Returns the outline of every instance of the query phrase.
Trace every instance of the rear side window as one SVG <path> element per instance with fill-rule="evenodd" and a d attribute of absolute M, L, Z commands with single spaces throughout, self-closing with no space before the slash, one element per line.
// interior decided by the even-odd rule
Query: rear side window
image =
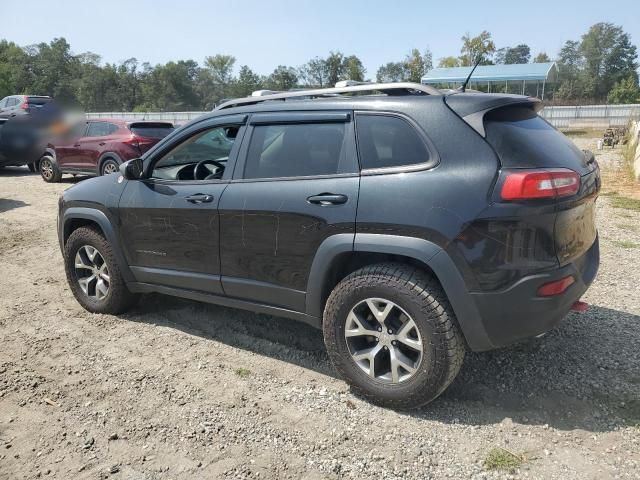
<path fill-rule="evenodd" d="M 34 106 L 39 107 L 37 106 L 42 106 L 52 101 L 52 98 L 40 97 L 28 97 L 27 100 L 28 104 Z"/>
<path fill-rule="evenodd" d="M 336 174 L 345 152 L 345 123 L 309 123 L 305 124 L 267 125 L 254 126 L 249 148 L 243 177 L 249 179 L 326 175 Z"/>
<path fill-rule="evenodd" d="M 118 130 L 119 127 L 117 125 L 105 122 L 94 122 L 90 124 L 86 136 L 91 137 L 95 137 L 106 136 L 111 134 Z"/>
<path fill-rule="evenodd" d="M 391 168 L 426 163 L 429 159 L 429 153 L 424 143 L 413 126 L 403 118 L 387 115 L 357 114 L 356 127 L 361 169 Z"/>
<path fill-rule="evenodd" d="M 136 135 L 142 137 L 150 138 L 159 139 L 163 138 L 173 131 L 174 129 L 173 125 L 165 123 L 134 123 L 129 126 L 129 129 Z"/>

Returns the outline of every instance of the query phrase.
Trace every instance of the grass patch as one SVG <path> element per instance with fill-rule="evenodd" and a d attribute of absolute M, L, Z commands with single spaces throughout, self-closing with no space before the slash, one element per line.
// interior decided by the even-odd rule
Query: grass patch
<path fill-rule="evenodd" d="M 246 378 L 251 375 L 252 371 L 246 368 L 240 367 L 235 370 L 235 374 L 242 378 Z"/>
<path fill-rule="evenodd" d="M 629 210 L 640 212 L 640 200 L 621 196 L 617 195 L 613 195 L 611 198 L 611 203 L 614 208 L 624 209 Z"/>
<path fill-rule="evenodd" d="M 640 248 L 640 244 L 637 243 L 632 241 L 622 240 L 614 240 L 613 243 L 618 246 L 622 248 L 629 249 L 636 248 Z"/>
<path fill-rule="evenodd" d="M 616 191 L 606 191 L 608 192 L 604 192 L 600 193 L 600 196 L 608 197 L 611 196 L 617 196 L 618 194 L 618 192 Z"/>
<path fill-rule="evenodd" d="M 618 227 L 624 230 L 633 232 L 637 232 L 639 228 L 638 225 L 626 224 L 621 224 L 623 225 L 618 225 Z"/>
<path fill-rule="evenodd" d="M 518 455 L 510 451 L 503 448 L 498 447 L 496 448 L 492 448 L 488 453 L 484 461 L 484 466 L 486 470 L 502 470 L 512 472 L 521 466 L 526 460 L 523 455 Z"/>

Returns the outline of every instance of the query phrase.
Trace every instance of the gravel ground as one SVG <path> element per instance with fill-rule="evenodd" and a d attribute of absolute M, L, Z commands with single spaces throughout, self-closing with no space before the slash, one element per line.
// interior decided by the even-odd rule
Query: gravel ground
<path fill-rule="evenodd" d="M 159 296 L 146 296 L 133 312 L 119 317 L 86 313 L 75 301 L 66 283 L 55 231 L 57 196 L 73 181 L 50 186 L 24 168 L 0 171 L 0 479 L 68 478 L 161 479 L 222 478 L 386 479 L 497 478 L 591 479 L 640 478 L 640 301 L 638 297 L 640 212 L 612 208 L 606 196 L 597 200 L 603 264 L 596 281 L 583 299 L 592 305 L 587 314 L 570 314 L 564 323 L 546 336 L 495 352 L 468 354 L 458 379 L 437 401 L 419 411 L 403 413 L 375 407 L 353 396 L 329 365 L 320 332 L 288 320 Z M 495 447 L 505 456 L 510 451 L 523 463 L 509 471 L 488 470 L 483 462 Z M 618 150 L 597 157 L 603 167 L 617 162 Z M 591 146 L 596 140 L 579 138 L 580 147 Z"/>

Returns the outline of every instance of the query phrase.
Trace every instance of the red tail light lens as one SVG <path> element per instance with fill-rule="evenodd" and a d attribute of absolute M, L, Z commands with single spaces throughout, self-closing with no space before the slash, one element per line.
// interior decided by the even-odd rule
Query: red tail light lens
<path fill-rule="evenodd" d="M 29 108 L 28 97 L 23 97 L 23 102 L 20 106 L 21 109 L 24 110 L 28 110 Z"/>
<path fill-rule="evenodd" d="M 503 200 L 520 200 L 546 198 L 553 198 L 570 196 L 576 194 L 580 187 L 580 176 L 575 172 L 568 169 L 554 169 L 552 170 L 528 170 L 514 171 L 507 173 L 506 177 L 502 185 L 501 196 Z"/>
<path fill-rule="evenodd" d="M 545 284 L 541 286 L 538 290 L 538 296 L 544 297 L 549 296 L 553 296 L 561 294 L 565 292 L 575 281 L 574 276 L 568 276 L 559 280 L 553 281 Z"/>

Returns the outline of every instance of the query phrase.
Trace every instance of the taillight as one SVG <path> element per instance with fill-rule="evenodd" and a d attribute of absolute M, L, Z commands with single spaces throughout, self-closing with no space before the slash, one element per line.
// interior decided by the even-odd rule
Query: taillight
<path fill-rule="evenodd" d="M 570 275 L 559 280 L 552 281 L 541 286 L 538 290 L 537 294 L 542 297 L 553 296 L 561 294 L 565 292 L 575 281 L 574 277 Z"/>
<path fill-rule="evenodd" d="M 137 147 L 139 147 L 139 139 L 134 135 L 123 141 L 123 143 Z"/>
<path fill-rule="evenodd" d="M 521 200 L 545 198 L 553 198 L 570 196 L 576 194 L 580 187 L 580 176 L 575 172 L 568 169 L 543 169 L 539 170 L 514 170 L 507 173 L 502 185 L 501 192 L 501 198 L 504 200 Z"/>
<path fill-rule="evenodd" d="M 29 108 L 28 98 L 27 97 L 23 97 L 23 102 L 20 106 L 21 109 L 24 110 L 28 110 Z"/>

